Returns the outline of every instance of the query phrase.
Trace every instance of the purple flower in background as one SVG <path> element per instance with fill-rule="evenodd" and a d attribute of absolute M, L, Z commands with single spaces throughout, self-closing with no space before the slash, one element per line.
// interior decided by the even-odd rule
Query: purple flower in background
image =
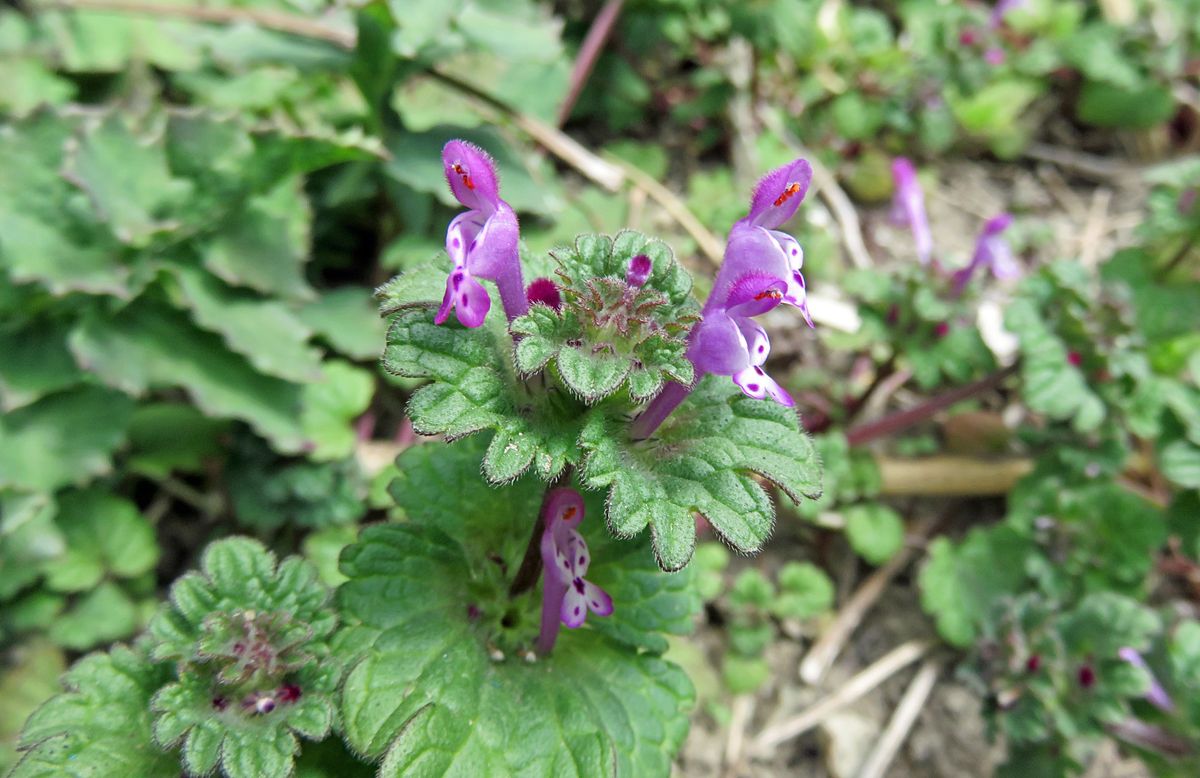
<path fill-rule="evenodd" d="M 795 402 L 762 368 L 771 348 L 766 331 L 751 319 L 785 302 L 798 308 L 811 328 L 813 324 L 807 305 L 805 281 L 802 274 L 804 252 L 794 237 L 777 229 L 794 215 L 811 184 L 812 168 L 806 160 L 798 159 L 770 172 L 760 180 L 752 195 L 749 214 L 732 226 L 722 264 L 702 313 L 702 321 L 690 332 L 688 356 L 695 366 L 697 380 L 706 373 L 730 376 L 744 394 L 757 399 L 769 397 L 789 408 Z M 688 395 L 690 388 L 670 382 L 635 421 L 630 430 L 635 438 L 647 438 Z"/>
<path fill-rule="evenodd" d="M 1144 671 L 1149 675 L 1151 683 L 1149 690 L 1145 693 L 1145 699 L 1159 709 L 1165 711 L 1170 711 L 1175 708 L 1172 700 L 1166 691 L 1157 680 L 1139 652 L 1129 646 L 1119 649 L 1118 656 L 1124 661 Z"/>
<path fill-rule="evenodd" d="M 895 191 L 892 203 L 891 217 L 894 223 L 907 226 L 911 229 L 914 239 L 919 260 L 924 265 L 931 261 L 933 250 L 932 236 L 926 214 L 924 198 L 914 166 L 908 158 L 900 157 L 893 161 L 892 168 Z"/>
<path fill-rule="evenodd" d="M 452 219 L 447 231 L 446 250 L 453 262 L 453 268 L 447 279 L 445 295 L 435 317 L 435 323 L 444 324 L 452 308 L 463 326 L 476 327 L 483 324 L 492 302 L 487 291 L 477 279 L 489 279 L 497 283 L 506 315 L 510 320 L 528 311 L 518 252 L 518 223 L 514 211 L 499 195 L 497 176 L 493 162 L 483 150 L 465 141 L 453 140 L 445 145 L 442 155 L 445 174 L 453 194 L 468 210 Z"/>
<path fill-rule="evenodd" d="M 559 488 L 550 492 L 543 506 L 542 515 L 544 526 L 540 547 L 545 575 L 541 629 L 537 646 L 542 654 L 548 654 L 554 645 L 560 624 L 566 624 L 570 629 L 583 625 L 589 610 L 599 616 L 609 616 L 614 610 L 612 598 L 598 586 L 584 578 L 590 564 L 590 555 L 585 541 L 576 529 L 584 517 L 584 502 L 579 492 L 569 488 Z"/>
<path fill-rule="evenodd" d="M 1012 214 L 1003 213 L 987 221 L 977 241 L 971 263 L 953 274 L 954 293 L 960 295 L 977 270 L 986 266 L 997 279 L 1010 279 L 1019 276 L 1021 272 L 1010 245 L 1003 235 L 1013 222 Z"/>
<path fill-rule="evenodd" d="M 984 59 L 987 64 L 994 66 L 998 66 L 1005 63 L 1006 55 L 1003 49 L 999 47 L 993 46 L 985 50 L 984 55 Z"/>
<path fill-rule="evenodd" d="M 999 28 L 1004 22 L 1004 18 L 1008 13 L 1024 4 L 1025 0 L 998 0 L 992 11 L 989 21 L 989 26 L 993 29 Z"/>

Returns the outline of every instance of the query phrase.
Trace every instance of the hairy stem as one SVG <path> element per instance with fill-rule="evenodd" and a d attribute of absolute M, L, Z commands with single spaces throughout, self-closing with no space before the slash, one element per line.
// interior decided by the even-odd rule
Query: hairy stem
<path fill-rule="evenodd" d="M 847 439 L 850 445 L 862 445 L 868 442 L 897 433 L 932 417 L 937 413 L 961 401 L 998 387 L 1017 370 L 1017 363 L 970 384 L 938 395 L 912 408 L 894 413 L 877 420 L 850 429 L 847 434 Z"/>
<path fill-rule="evenodd" d="M 685 400 L 692 389 L 675 382 L 669 382 L 634 421 L 631 426 L 631 434 L 634 440 L 646 439 L 652 435 L 669 415 Z"/>

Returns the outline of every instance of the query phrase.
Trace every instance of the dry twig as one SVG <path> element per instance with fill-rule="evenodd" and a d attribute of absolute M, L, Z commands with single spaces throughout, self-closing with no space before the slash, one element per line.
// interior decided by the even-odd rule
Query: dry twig
<path fill-rule="evenodd" d="M 829 716 L 857 700 L 930 651 L 935 643 L 925 640 L 914 640 L 902 644 L 863 670 L 837 689 L 808 708 L 782 722 L 765 728 L 753 742 L 752 753 L 765 757 L 777 746 L 808 731 L 817 726 Z"/>
<path fill-rule="evenodd" d="M 171 5 L 159 2 L 145 2 L 141 0 L 47 0 L 34 5 L 38 9 L 83 10 L 176 19 L 218 24 L 252 23 L 261 27 L 289 34 L 328 42 L 348 50 L 354 50 L 358 34 L 353 30 L 334 28 L 324 23 L 293 14 L 241 7 L 222 7 Z"/>
<path fill-rule="evenodd" d="M 930 658 L 925 661 L 905 692 L 886 728 L 860 769 L 857 778 L 884 778 L 887 774 L 887 770 L 916 721 L 936 683 L 941 667 L 940 660 Z"/>

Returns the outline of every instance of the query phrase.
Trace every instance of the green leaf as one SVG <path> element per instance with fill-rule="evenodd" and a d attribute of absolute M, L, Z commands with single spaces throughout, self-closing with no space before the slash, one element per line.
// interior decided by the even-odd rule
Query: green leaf
<path fill-rule="evenodd" d="M 922 607 L 935 619 L 939 634 L 952 645 L 966 647 L 973 641 L 981 625 L 993 616 L 993 605 L 1002 597 L 1016 592 L 1026 578 L 1025 567 L 1027 557 L 1033 552 L 1030 542 L 1010 527 L 1001 525 L 993 528 L 973 530 L 957 547 L 947 538 L 937 538 L 930 544 L 928 560 L 919 573 Z"/>
<path fill-rule="evenodd" d="M 61 322 L 47 321 L 35 321 L 22 327 L 0 332 L 0 410 L 11 411 L 34 402 L 44 396 L 80 383 L 84 378 L 66 346 L 67 328 Z"/>
<path fill-rule="evenodd" d="M 1185 488 L 1200 489 L 1200 448 L 1186 440 L 1176 440 L 1164 446 L 1158 454 L 1163 475 L 1173 482 Z"/>
<path fill-rule="evenodd" d="M 294 299 L 312 299 L 313 293 L 304 276 L 303 267 L 309 252 L 309 212 L 300 180 L 293 178 L 282 183 L 267 193 L 250 198 L 244 207 L 235 212 L 222 224 L 220 233 L 205 245 L 203 252 L 204 265 L 209 271 L 231 285 L 248 287 L 263 293 Z"/>
<path fill-rule="evenodd" d="M 1088 385 L 1079 369 L 1070 363 L 1068 348 L 1047 325 L 1031 300 L 1027 298 L 1018 298 L 1011 303 L 1006 312 L 1005 323 L 1018 337 L 1022 353 L 1021 372 L 1023 383 L 1023 396 L 1031 409 L 1055 419 L 1072 421 L 1076 429 L 1083 431 L 1095 430 L 1103 421 L 1106 413 L 1103 402 Z"/>
<path fill-rule="evenodd" d="M 86 193 L 100 221 L 108 223 L 113 233 L 124 243 L 139 247 L 145 246 L 155 234 L 177 228 L 178 223 L 168 217 L 193 192 L 190 181 L 173 177 L 168 168 L 162 141 L 163 128 L 155 126 L 137 134 L 121 114 L 113 113 L 95 123 L 84 123 L 84 131 L 74 151 L 66 157 L 64 175 Z"/>
<path fill-rule="evenodd" d="M 303 389 L 301 424 L 306 435 L 314 446 L 307 454 L 313 460 L 329 460 L 345 458 L 353 453 L 356 437 L 352 421 L 365 412 L 374 394 L 375 386 L 374 376 L 368 371 L 345 362 L 333 360 L 325 363 L 321 381 L 306 384 Z"/>
<path fill-rule="evenodd" d="M 67 667 L 62 651 L 44 639 L 40 639 L 17 645 L 8 652 L 10 658 L 0 678 L 0 698 L 6 701 L 0 709 L 0 770 L 8 770 L 17 760 L 18 755 L 15 749 L 18 735 L 25 720 L 37 707 L 50 698 L 59 690 L 58 680 Z"/>
<path fill-rule="evenodd" d="M 375 360 L 381 355 L 383 339 L 386 329 L 378 314 L 369 291 L 354 287 L 348 286 L 325 292 L 317 299 L 304 305 L 296 311 L 296 315 L 312 330 L 339 353 L 358 360 Z"/>
<path fill-rule="evenodd" d="M 50 495 L 43 493 L 28 493 L 0 490 L 0 600 L 9 600 L 19 590 L 35 580 L 40 574 L 40 564 L 61 554 L 65 551 L 65 541 L 53 520 L 56 508 Z M 5 623 L 7 618 L 0 618 L 0 625 Z M 14 615 L 9 610 L 4 617 Z"/>
<path fill-rule="evenodd" d="M 520 476 L 531 464 L 542 478 L 554 478 L 567 463 L 577 461 L 576 440 L 585 415 L 580 406 L 557 392 L 542 397 L 529 394 L 513 372 L 511 361 L 511 338 L 496 317 L 477 329 L 434 325 L 430 308 L 403 308 L 393 315 L 383 362 L 388 371 L 401 376 L 434 379 L 431 383 L 414 392 L 407 407 L 415 429 L 422 434 L 441 434 L 452 440 L 489 427 L 497 431 L 493 446 L 484 463 L 484 473 L 493 483 L 506 483 Z"/>
<path fill-rule="evenodd" d="M 1061 629 L 1064 642 L 1068 650 L 1075 656 L 1115 657 L 1119 649 L 1127 646 L 1139 651 L 1148 650 L 1152 637 L 1162 631 L 1161 619 L 1153 610 L 1134 599 L 1111 592 L 1097 592 L 1085 596 L 1078 606 L 1065 616 Z"/>
<path fill-rule="evenodd" d="M 774 509 L 764 489 L 750 476 L 754 472 L 779 486 L 793 501 L 820 495 L 820 463 L 810 440 L 801 430 L 796 413 L 775 403 L 745 398 L 729 380 L 708 376 L 650 440 L 633 443 L 619 437 L 601 416 L 590 417 L 579 442 L 585 451 L 582 480 L 589 489 L 610 489 L 605 511 L 611 531 L 620 536 L 630 537 L 649 525 L 656 556 L 664 570 L 678 570 L 689 562 L 695 543 L 694 514 L 704 515 L 726 542 L 741 552 L 758 551 L 774 525 Z"/>
<path fill-rule="evenodd" d="M 141 625 L 139 608 L 124 590 L 114 582 L 106 581 L 79 598 L 66 613 L 58 617 L 49 629 L 49 636 L 56 643 L 66 648 L 77 650 L 86 650 L 102 644 L 130 637 Z"/>
<path fill-rule="evenodd" d="M 757 656 L 744 656 L 736 654 L 727 654 L 722 659 L 722 673 L 726 684 L 732 694 L 745 694 L 752 693 L 759 689 L 771 676 L 771 667 L 763 657 Z"/>
<path fill-rule="evenodd" d="M 48 587 L 59 591 L 79 591 L 92 588 L 104 574 L 122 578 L 131 578 L 150 572 L 157 563 L 159 555 L 153 528 L 132 502 L 100 489 L 88 489 L 63 495 L 58 502 L 58 512 L 55 520 L 67 541 L 68 551 L 65 557 L 53 561 L 44 567 Z"/>
<path fill-rule="evenodd" d="M 35 403 L 0 417 L 0 486 L 49 491 L 71 484 L 80 484 L 111 470 L 110 454 L 124 441 L 134 402 L 121 393 L 94 386 L 85 386 L 48 396 Z"/>
<path fill-rule="evenodd" d="M 77 662 L 64 678 L 65 693 L 56 696 L 32 714 L 26 723 L 21 738 L 21 745 L 27 752 L 9 778 L 49 778 L 62 775 L 127 776 L 171 776 L 179 773 L 178 758 L 159 749 L 151 739 L 149 703 L 151 695 L 170 678 L 167 666 L 153 664 L 143 655 L 123 647 L 117 647 L 105 654 L 92 654 Z"/>
<path fill-rule="evenodd" d="M 312 331 L 281 302 L 240 293 L 231 289 L 209 274 L 195 267 L 176 266 L 171 269 L 178 283 L 183 305 L 190 309 L 193 319 L 201 328 L 220 335 L 230 350 L 245 357 L 260 373 L 298 383 L 313 381 L 321 375 L 320 353 L 306 344 Z"/>
<path fill-rule="evenodd" d="M 72 335 L 70 343 L 78 361 L 110 385 L 132 393 L 143 393 L 152 388 L 182 386 L 200 409 L 213 416 L 244 420 L 285 453 L 302 451 L 306 442 L 299 425 L 300 387 L 257 373 L 244 359 L 228 350 L 217 336 L 196 330 L 181 313 L 147 301 L 139 301 L 112 317 L 86 316 Z"/>
<path fill-rule="evenodd" d="M 1168 121 L 1177 109 L 1175 100 L 1169 87 L 1146 80 L 1141 82 L 1135 88 L 1127 88 L 1108 83 L 1088 81 L 1083 85 L 1076 108 L 1076 113 L 1081 121 L 1098 127 L 1148 129 Z"/>
<path fill-rule="evenodd" d="M 49 113 L 39 113 L 25 122 L 0 128 L 0 168 L 6 172 L 0 183 L 0 259 L 10 278 L 17 283 L 37 282 L 58 296 L 73 291 L 127 296 L 128 268 L 116 260 L 119 245 L 88 212 L 71 186 L 59 173 L 69 142 L 73 142 L 71 124 Z"/>
<path fill-rule="evenodd" d="M 852 506 L 845 511 L 846 531 L 847 538 L 855 552 L 872 564 L 883 564 L 902 548 L 904 540 L 904 524 L 898 513 L 886 506 L 876 503 Z"/>
<path fill-rule="evenodd" d="M 779 595 L 770 609 L 779 617 L 804 619 L 818 615 L 830 609 L 834 602 L 834 586 L 828 575 L 813 563 L 789 561 L 778 572 Z"/>
<path fill-rule="evenodd" d="M 131 470 L 155 479 L 162 479 L 176 471 L 191 472 L 199 471 L 207 459 L 215 459 L 222 450 L 221 439 L 228 431 L 230 425 L 222 420 L 209 418 L 192 406 L 181 403 L 160 402 L 139 405 L 133 414 L 128 432 L 130 451 L 126 464 Z"/>
<path fill-rule="evenodd" d="M 493 661 L 467 615 L 467 563 L 458 544 L 438 530 L 412 526 L 383 525 L 370 528 L 343 556 L 343 572 L 350 578 L 339 595 L 348 615 L 379 631 L 379 636 L 365 651 L 344 682 L 342 710 L 346 737 L 354 749 L 370 756 L 384 755 L 380 775 L 483 775 L 516 773 L 566 775 L 653 775 L 666 773 L 687 729 L 693 690 L 682 670 L 658 658 L 614 643 L 590 630 L 563 631 L 551 657 L 535 662 Z M 518 705 L 522 716 L 510 715 Z"/>

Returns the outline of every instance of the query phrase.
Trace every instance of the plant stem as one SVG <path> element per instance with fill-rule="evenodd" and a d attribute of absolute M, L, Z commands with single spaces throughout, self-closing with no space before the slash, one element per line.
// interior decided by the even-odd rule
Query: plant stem
<path fill-rule="evenodd" d="M 877 420 L 850 429 L 847 434 L 847 440 L 851 446 L 861 445 L 879 438 L 895 434 L 932 417 L 937 413 L 959 402 L 997 387 L 1016 372 L 1018 366 L 1014 363 L 978 381 L 936 396 L 912 408 L 894 413 Z"/>
<path fill-rule="evenodd" d="M 509 588 L 509 598 L 512 599 L 532 589 L 541 574 L 542 566 L 540 551 L 540 543 L 544 528 L 544 513 L 547 508 L 550 496 L 559 483 L 570 480 L 573 467 L 568 464 L 557 478 L 547 485 L 542 502 L 535 516 L 530 536 L 522 562 Z"/>
<path fill-rule="evenodd" d="M 669 382 L 633 422 L 630 429 L 633 439 L 640 440 L 650 437 L 670 414 L 685 400 L 692 389 L 675 382 Z"/>
<path fill-rule="evenodd" d="M 573 66 L 570 78 L 570 88 L 559 109 L 556 123 L 560 127 L 566 123 L 611 32 L 620 13 L 624 0 L 608 0 L 596 16 L 583 41 Z"/>

